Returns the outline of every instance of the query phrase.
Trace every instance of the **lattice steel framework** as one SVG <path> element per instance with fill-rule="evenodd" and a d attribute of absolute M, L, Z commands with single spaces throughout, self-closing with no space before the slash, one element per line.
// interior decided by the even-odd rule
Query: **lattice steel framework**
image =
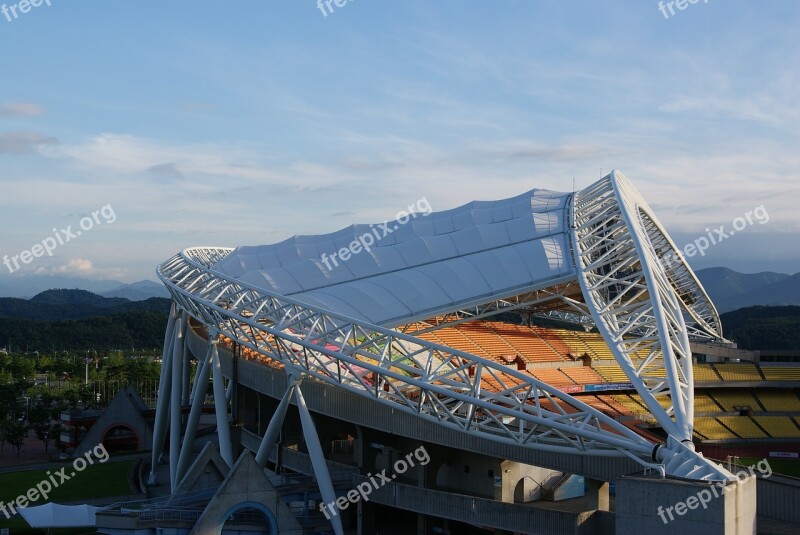
<path fill-rule="evenodd" d="M 677 249 L 639 195 L 620 173 L 615 172 L 572 197 L 570 237 L 576 274 L 569 280 L 558 280 L 549 288 L 489 301 L 465 309 L 443 311 L 438 320 L 397 330 L 349 318 L 249 284 L 214 270 L 213 266 L 231 252 L 231 248 L 201 247 L 186 249 L 158 267 L 158 274 L 169 290 L 178 309 L 207 326 L 215 342 L 219 333 L 285 367 L 288 376 L 321 381 L 461 432 L 474 434 L 497 442 L 573 455 L 626 456 L 664 473 L 695 479 L 732 479 L 732 474 L 692 450 L 692 379 L 689 337 L 721 339 L 718 315 L 693 273 L 677 255 L 667 264 L 663 258 Z M 654 444 L 614 419 L 547 384 L 495 362 L 417 338 L 409 333 L 486 317 L 510 309 L 523 309 L 532 314 L 562 317 L 585 324 L 594 321 L 620 364 L 668 436 L 666 444 Z M 166 411 L 180 411 L 174 400 L 158 405 L 157 429 L 163 429 Z M 173 319 L 166 340 L 175 340 L 174 351 L 182 351 L 177 341 L 184 324 Z M 186 460 L 171 459 L 172 474 L 182 474 Z M 669 395 L 671 400 L 665 410 L 656 398 Z M 154 443 L 154 459 L 161 446 Z M 163 440 L 163 430 L 155 439 Z"/>
<path fill-rule="evenodd" d="M 314 308 L 289 298 L 272 293 L 214 272 L 206 262 L 224 256 L 225 249 L 198 248 L 186 250 L 159 267 L 159 275 L 168 286 L 178 306 L 203 323 L 240 344 L 286 366 L 287 370 L 306 375 L 463 431 L 483 433 L 495 440 L 515 444 L 534 444 L 541 449 L 590 455 L 621 455 L 638 454 L 639 459 L 647 459 L 652 451 L 652 444 L 615 420 L 551 386 L 495 362 L 378 326 L 359 322 L 343 316 Z M 497 393 L 482 389 L 482 379 L 488 377 L 499 386 Z"/>
<path fill-rule="evenodd" d="M 693 424 L 693 380 L 689 332 L 707 338 L 722 339 L 719 319 L 716 311 L 691 270 L 675 252 L 676 248 L 644 200 L 621 173 L 615 172 L 575 195 L 573 205 L 572 244 L 580 284 L 593 319 L 620 365 L 662 428 L 678 440 L 691 443 Z M 658 401 L 659 396 L 670 396 L 666 410 Z"/>

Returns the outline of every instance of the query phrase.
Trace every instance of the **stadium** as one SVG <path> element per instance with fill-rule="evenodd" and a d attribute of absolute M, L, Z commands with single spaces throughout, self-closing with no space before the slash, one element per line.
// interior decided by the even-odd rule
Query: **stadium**
<path fill-rule="evenodd" d="M 151 533 L 165 529 L 183 533 L 675 533 L 754 533 L 768 521 L 791 531 L 800 525 L 800 487 L 795 479 L 765 471 L 770 456 L 796 458 L 800 448 L 800 368 L 758 362 L 758 355 L 725 340 L 716 308 L 649 206 L 626 177 L 616 171 L 582 190 L 565 193 L 536 189 L 506 200 L 473 202 L 457 208 L 383 223 L 392 232 L 376 233 L 377 225 L 354 225 L 328 235 L 297 236 L 273 245 L 235 248 L 197 247 L 186 249 L 160 265 L 157 273 L 172 294 L 173 306 L 165 339 L 149 484 L 166 486 L 165 496 L 140 503 L 118 504 L 98 512 L 97 528 L 104 533 Z M 200 424 L 208 386 L 212 392 L 217 434 L 209 441 Z M 755 459 L 737 465 L 731 455 Z M 338 252 L 338 263 L 325 261 Z"/>

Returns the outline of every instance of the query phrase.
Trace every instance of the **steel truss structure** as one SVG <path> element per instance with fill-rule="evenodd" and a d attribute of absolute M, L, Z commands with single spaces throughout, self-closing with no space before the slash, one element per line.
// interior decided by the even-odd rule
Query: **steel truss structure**
<path fill-rule="evenodd" d="M 703 480 L 733 479 L 729 472 L 695 452 L 692 444 L 693 392 L 690 338 L 722 339 L 719 318 L 710 300 L 643 199 L 620 172 L 615 172 L 571 197 L 568 208 L 570 244 L 575 272 L 545 288 L 515 296 L 491 299 L 468 308 L 443 311 L 425 325 L 377 325 L 338 314 L 242 281 L 213 267 L 232 252 L 231 248 L 199 247 L 186 249 L 159 266 L 158 275 L 172 294 L 174 306 L 166 336 L 153 451 L 153 466 L 159 461 L 168 426 L 171 444 L 180 444 L 181 406 L 192 403 L 183 448 L 170 448 L 170 471 L 173 488 L 185 472 L 203 395 L 199 388 L 189 393 L 188 360 L 191 356 L 186 347 L 187 318 L 194 318 L 208 330 L 208 353 L 200 359 L 195 383 L 205 384 L 213 373 L 222 458 L 232 464 L 227 417 L 227 401 L 216 346 L 222 335 L 283 367 L 291 382 L 269 429 L 282 419 L 290 396 L 302 406 L 301 379 L 320 381 L 458 431 L 521 447 L 585 456 L 627 456 L 664 474 Z M 499 363 L 415 337 L 413 333 L 477 319 L 513 309 L 597 326 L 623 370 L 669 437 L 665 444 L 654 444 L 612 418 L 553 387 Z M 275 439 L 268 429 L 257 458 L 263 466 Z M 330 494 L 329 479 L 321 468 L 316 473 L 325 494 Z M 310 417 L 304 423 L 306 439 L 313 444 L 316 436 Z M 662 396 L 671 400 L 665 410 L 657 400 Z M 324 460 L 313 459 L 315 467 L 324 465 Z"/>
<path fill-rule="evenodd" d="M 668 434 L 687 443 L 691 443 L 693 423 L 693 380 L 689 332 L 698 333 L 707 338 L 722 339 L 720 322 L 715 309 L 691 270 L 676 254 L 676 248 L 646 203 L 622 174 L 616 172 L 575 195 L 573 206 L 572 244 L 578 272 L 578 277 L 593 319 L 620 365 L 658 422 Z M 671 403 L 665 410 L 658 402 L 657 397 L 668 395 Z"/>

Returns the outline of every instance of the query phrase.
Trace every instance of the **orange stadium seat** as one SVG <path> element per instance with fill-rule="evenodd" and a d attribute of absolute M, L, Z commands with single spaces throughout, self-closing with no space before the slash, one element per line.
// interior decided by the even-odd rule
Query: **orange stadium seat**
<path fill-rule="evenodd" d="M 624 406 L 617 404 L 611 400 L 605 400 L 602 396 L 590 395 L 580 395 L 575 397 L 580 401 L 606 414 L 613 416 L 626 415 L 630 414 Z"/>
<path fill-rule="evenodd" d="M 457 329 L 452 327 L 443 327 L 436 330 L 417 335 L 418 337 L 427 341 L 450 347 L 476 356 L 493 360 L 493 356 Z"/>
<path fill-rule="evenodd" d="M 589 367 L 585 366 L 578 367 L 566 367 L 561 369 L 562 372 L 576 383 L 581 385 L 594 384 L 601 384 L 606 382 L 596 371 Z"/>
<path fill-rule="evenodd" d="M 567 385 L 571 386 L 575 384 L 571 379 L 560 370 L 556 368 L 536 368 L 532 369 L 528 369 L 527 372 L 539 380 L 550 385 L 558 387 Z"/>
<path fill-rule="evenodd" d="M 480 322 L 473 322 L 471 323 L 461 324 L 453 328 L 474 344 L 479 347 L 492 358 L 496 360 L 500 356 L 518 353 L 514 347 L 508 344 L 503 338 L 498 336 L 489 328 Z"/>
<path fill-rule="evenodd" d="M 600 400 L 607 405 L 611 409 L 614 414 L 629 416 L 633 413 L 626 405 L 621 403 L 617 401 L 613 395 L 607 394 L 601 394 L 596 396 Z"/>
<path fill-rule="evenodd" d="M 489 322 L 485 324 L 492 332 L 510 346 L 521 356 L 528 362 L 555 362 L 562 361 L 565 359 L 558 353 L 539 336 L 529 328 L 525 326 L 496 322 Z"/>
<path fill-rule="evenodd" d="M 533 326 L 531 328 L 534 332 L 554 349 L 558 353 L 563 357 L 568 357 L 570 353 L 574 353 L 572 349 L 567 345 L 559 335 L 558 330 L 550 329 L 543 327 Z"/>

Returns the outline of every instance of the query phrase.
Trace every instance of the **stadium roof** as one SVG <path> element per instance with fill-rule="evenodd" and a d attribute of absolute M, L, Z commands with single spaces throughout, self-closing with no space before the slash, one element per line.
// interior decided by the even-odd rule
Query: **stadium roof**
<path fill-rule="evenodd" d="M 239 247 L 214 266 L 215 270 L 261 288 L 357 319 L 380 325 L 395 325 L 499 297 L 510 296 L 550 286 L 566 276 L 574 279 L 574 269 L 568 247 L 566 206 L 569 194 L 535 189 L 516 197 L 495 201 L 478 201 L 447 211 L 415 214 L 382 224 L 354 225 L 330 234 L 315 236 L 297 236 L 273 245 Z"/>
<path fill-rule="evenodd" d="M 196 247 L 183 250 L 159 266 L 158 273 L 175 300 L 167 335 L 179 360 L 187 314 L 207 325 L 212 358 L 220 333 L 284 366 L 290 377 L 309 376 L 437 422 L 518 445 L 590 455 L 617 452 L 649 463 L 656 460 L 662 472 L 694 479 L 728 479 L 733 476 L 693 451 L 693 371 L 689 336 L 722 341 L 719 318 L 707 294 L 644 199 L 621 173 L 615 171 L 574 194 L 535 190 L 507 200 L 471 203 L 456 209 L 374 225 L 356 225 L 328 235 L 295 237 L 274 245 L 236 248 Z M 668 436 L 666 443 L 656 446 L 599 411 L 513 367 L 430 342 L 394 327 L 442 314 L 445 322 L 473 320 L 501 312 L 521 309 L 577 316 L 597 327 L 625 375 Z M 489 375 L 497 388 L 482 389 L 483 375 Z M 557 406 L 552 411 L 541 403 L 542 396 Z M 178 459 L 171 459 L 171 470 L 177 471 Z"/>

